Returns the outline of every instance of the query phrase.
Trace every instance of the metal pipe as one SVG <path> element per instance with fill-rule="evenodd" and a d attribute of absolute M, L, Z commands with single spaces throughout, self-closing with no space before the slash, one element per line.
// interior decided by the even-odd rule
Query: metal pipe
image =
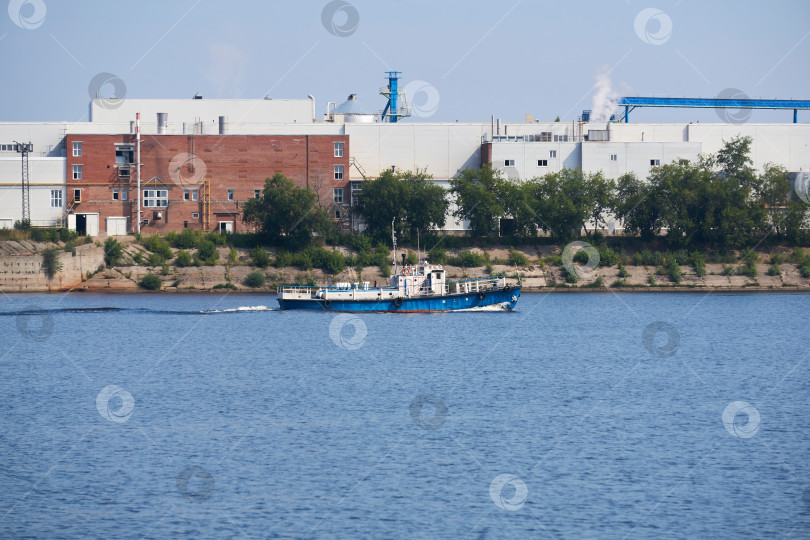
<path fill-rule="evenodd" d="M 137 208 L 137 232 L 141 233 L 141 160 L 140 145 L 141 141 L 140 120 L 140 115 L 139 111 L 136 115 L 136 128 L 137 168 L 137 194 L 136 198 Z"/>

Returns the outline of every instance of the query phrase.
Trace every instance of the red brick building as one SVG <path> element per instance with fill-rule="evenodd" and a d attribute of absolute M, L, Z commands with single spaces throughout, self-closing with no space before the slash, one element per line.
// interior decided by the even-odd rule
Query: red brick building
<path fill-rule="evenodd" d="M 308 187 L 318 193 L 320 204 L 328 207 L 334 217 L 344 220 L 350 200 L 349 177 L 349 137 L 344 135 L 303 135 L 299 136 L 253 135 L 141 135 L 141 231 L 146 233 L 178 231 L 184 228 L 245 232 L 250 228 L 241 221 L 242 208 L 246 200 L 259 196 L 267 178 L 279 172 L 291 179 L 300 187 Z M 88 135 L 70 134 L 66 136 L 67 160 L 67 205 L 78 230 L 90 233 L 97 227 L 100 234 L 121 234 L 136 230 L 137 213 L 136 174 L 136 139 L 134 134 L 110 135 Z"/>

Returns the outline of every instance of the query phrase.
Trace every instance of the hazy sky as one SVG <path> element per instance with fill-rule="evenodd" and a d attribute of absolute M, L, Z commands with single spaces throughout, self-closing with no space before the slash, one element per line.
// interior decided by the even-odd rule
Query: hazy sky
<path fill-rule="evenodd" d="M 602 73 L 602 94 L 713 97 L 730 88 L 752 97 L 810 98 L 810 0 L 724 2 L 688 0 L 655 2 L 630 0 L 576 2 L 525 0 L 336 0 L 263 1 L 255 0 L 142 0 L 127 3 L 104 0 L 5 0 L 9 14 L 0 14 L 0 64 L 3 76 L 0 121 L 87 120 L 90 82 L 100 73 L 117 84 L 119 93 L 131 98 L 191 98 L 197 91 L 206 98 L 301 98 L 314 94 L 320 116 L 329 101 L 342 101 L 352 92 L 371 109 L 380 110 L 386 102 L 378 93 L 388 69 L 401 70 L 421 118 L 433 121 L 488 121 L 492 113 L 506 121 L 524 121 L 527 113 L 539 120 L 573 120 L 591 105 Z M 637 109 L 630 118 L 637 121 L 719 121 L 714 111 Z M 792 121 L 792 112 L 758 111 L 749 121 Z M 113 83 L 102 84 L 101 95 L 113 93 Z M 798 113 L 800 122 L 810 122 L 810 111 Z"/>

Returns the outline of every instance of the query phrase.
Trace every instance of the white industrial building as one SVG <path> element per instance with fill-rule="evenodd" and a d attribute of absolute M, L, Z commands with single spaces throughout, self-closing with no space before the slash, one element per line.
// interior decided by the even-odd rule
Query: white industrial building
<path fill-rule="evenodd" d="M 16 141 L 33 143 L 29 158 L 31 220 L 34 225 L 57 225 L 65 219 L 66 153 L 64 140 L 67 134 L 111 134 L 134 133 L 135 113 L 141 113 L 142 134 L 303 135 L 349 135 L 352 169 L 347 172 L 353 182 L 376 177 L 384 170 L 424 170 L 445 187 L 461 169 L 478 167 L 487 159 L 510 180 L 524 180 L 567 168 L 578 168 L 587 173 L 600 171 L 612 179 L 631 171 L 644 179 L 653 166 L 683 159 L 695 160 L 701 153 L 717 152 L 725 141 L 737 136 L 751 136 L 753 165 L 759 170 L 770 161 L 797 172 L 810 170 L 810 124 L 645 124 L 562 122 L 503 123 L 494 120 L 478 123 L 415 122 L 407 118 L 394 123 L 380 121 L 379 113 L 364 108 L 354 95 L 342 104 L 326 103 L 326 113 L 318 119 L 314 97 L 303 99 L 210 100 L 198 98 L 182 100 L 94 99 L 90 104 L 90 122 L 0 122 L 0 227 L 10 227 L 22 217 L 21 157 L 12 144 Z M 463 231 L 464 224 L 448 218 L 447 231 Z"/>

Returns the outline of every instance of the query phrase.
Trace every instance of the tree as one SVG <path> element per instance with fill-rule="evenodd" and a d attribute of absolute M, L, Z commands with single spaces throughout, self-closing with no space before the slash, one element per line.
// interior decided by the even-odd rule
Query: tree
<path fill-rule="evenodd" d="M 796 241 L 799 237 L 801 228 L 808 216 L 809 207 L 796 197 L 793 193 L 788 172 L 784 167 L 770 163 L 764 165 L 764 171 L 759 178 L 760 184 L 760 196 L 768 214 L 768 221 L 770 229 L 778 235 Z"/>
<path fill-rule="evenodd" d="M 471 232 L 476 236 L 486 236 L 496 229 L 497 219 L 504 215 L 505 209 L 502 203 L 504 192 L 509 188 L 505 187 L 507 181 L 502 177 L 499 171 L 493 169 L 491 164 L 486 164 L 479 169 L 463 169 L 457 177 L 451 180 L 451 192 L 455 195 L 457 208 L 454 212 L 454 216 L 470 221 Z"/>
<path fill-rule="evenodd" d="M 389 235 L 392 220 L 399 235 L 406 237 L 415 238 L 418 230 L 429 230 L 443 227 L 449 203 L 444 189 L 431 181 L 432 177 L 424 171 L 408 172 L 397 172 L 386 170 L 377 179 L 364 181 L 354 211 L 364 220 L 367 229 L 372 236 L 383 237 Z"/>
<path fill-rule="evenodd" d="M 594 186 L 600 183 L 601 173 L 595 181 L 593 175 L 585 175 L 578 169 L 565 169 L 548 175 L 536 181 L 537 216 L 536 220 L 539 227 L 550 234 L 564 241 L 579 236 L 580 231 L 595 213 L 600 216 L 602 211 L 595 212 L 595 199 L 597 190 Z"/>
<path fill-rule="evenodd" d="M 109 237 L 104 244 L 104 256 L 105 264 L 109 267 L 118 265 L 120 261 L 123 251 L 121 245 L 115 238 Z"/>
<path fill-rule="evenodd" d="M 632 173 L 627 173 L 618 179 L 615 195 L 612 205 L 612 210 L 616 218 L 623 222 L 625 234 L 641 236 L 643 240 L 648 241 L 660 233 L 662 225 L 661 212 L 657 205 L 657 199 L 651 184 L 639 179 Z"/>
<path fill-rule="evenodd" d="M 51 247 L 42 251 L 42 269 L 49 280 L 53 278 L 57 272 L 59 272 L 64 268 L 59 258 L 59 252 L 57 248 Z"/>
<path fill-rule="evenodd" d="M 313 191 L 295 186 L 293 181 L 278 173 L 266 180 L 262 196 L 257 199 L 250 199 L 245 203 L 243 211 L 243 221 L 257 227 L 274 241 L 294 247 L 310 244 L 313 234 L 328 234 L 332 228 L 329 218 L 324 210 L 316 206 L 317 195 Z"/>
<path fill-rule="evenodd" d="M 530 182 L 515 183 L 505 182 L 500 186 L 498 197 L 504 209 L 504 214 L 512 220 L 514 225 L 510 233 L 522 238 L 536 236 L 537 230 L 535 209 L 536 205 L 534 185 Z M 501 235 L 505 234 L 502 220 Z"/>

